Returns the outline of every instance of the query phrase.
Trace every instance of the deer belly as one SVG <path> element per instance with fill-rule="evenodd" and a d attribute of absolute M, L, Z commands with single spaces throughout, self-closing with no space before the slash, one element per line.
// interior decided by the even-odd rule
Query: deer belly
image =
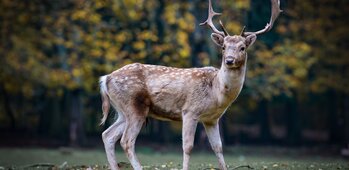
<path fill-rule="evenodd" d="M 149 116 L 153 117 L 157 119 L 163 120 L 180 121 L 181 119 L 182 112 L 182 108 L 184 103 L 184 98 L 177 94 L 178 95 L 171 93 L 166 93 L 162 92 L 157 94 L 152 95 L 152 104 L 150 108 Z"/>
<path fill-rule="evenodd" d="M 154 118 L 157 119 L 167 121 L 180 121 L 182 120 L 181 113 L 175 112 L 176 111 L 167 110 L 163 108 L 156 106 L 151 106 L 149 112 L 149 116 Z"/>

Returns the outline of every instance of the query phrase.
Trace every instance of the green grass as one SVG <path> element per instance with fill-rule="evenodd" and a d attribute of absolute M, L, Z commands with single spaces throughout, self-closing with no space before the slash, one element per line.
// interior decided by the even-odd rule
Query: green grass
<path fill-rule="evenodd" d="M 324 156 L 314 153 L 309 154 L 295 149 L 272 148 L 264 147 L 235 147 L 228 148 L 225 154 L 225 159 L 230 168 L 242 165 L 248 165 L 256 169 L 273 169 L 277 170 L 290 169 L 312 169 L 316 170 L 337 169 L 344 169 L 349 170 L 349 165 L 348 160 L 338 157 L 328 155 Z M 33 165 L 38 164 L 42 167 L 52 167 L 52 166 L 75 169 L 91 167 L 95 169 L 101 169 L 106 168 L 107 160 L 103 149 L 88 150 L 82 149 L 69 149 L 65 148 L 57 149 L 53 149 L 31 148 L 27 149 L 15 148 L 0 148 L 0 169 L 6 169 L 11 167 L 19 169 Z M 181 169 L 182 153 L 177 151 L 158 152 L 149 148 L 139 147 L 137 153 L 145 169 Z M 191 164 L 191 169 L 203 169 L 217 167 L 217 161 L 213 152 L 204 152 L 196 151 L 192 154 L 190 162 Z M 119 147 L 115 153 L 119 162 L 129 162 Z M 122 163 L 126 168 L 130 165 L 126 163 Z M 238 168 L 243 170 L 249 168 Z"/>

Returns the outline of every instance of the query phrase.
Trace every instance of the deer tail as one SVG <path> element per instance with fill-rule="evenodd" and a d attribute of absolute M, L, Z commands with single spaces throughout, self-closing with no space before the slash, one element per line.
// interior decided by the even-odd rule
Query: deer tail
<path fill-rule="evenodd" d="M 107 75 L 100 77 L 99 81 L 100 85 L 100 91 L 102 99 L 102 103 L 103 119 L 102 117 L 100 125 L 104 125 L 104 124 L 107 119 L 109 113 L 110 105 L 110 99 L 108 94 L 107 85 L 108 75 Z"/>

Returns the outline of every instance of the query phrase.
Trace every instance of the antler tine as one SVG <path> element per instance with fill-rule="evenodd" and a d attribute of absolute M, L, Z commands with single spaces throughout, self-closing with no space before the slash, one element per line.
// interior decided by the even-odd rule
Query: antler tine
<path fill-rule="evenodd" d="M 246 28 L 246 26 L 243 26 L 243 27 L 240 33 L 240 36 L 243 36 L 244 34 L 244 32 Z"/>
<path fill-rule="evenodd" d="M 275 21 L 279 15 L 282 11 L 280 8 L 280 1 L 278 0 L 271 0 L 271 6 L 272 4 L 271 11 L 271 17 L 269 23 L 266 24 L 265 28 L 256 32 L 247 32 L 243 33 L 244 36 L 251 35 L 251 34 L 255 34 L 257 35 L 262 34 L 271 30 Z"/>
<path fill-rule="evenodd" d="M 225 35 L 224 32 L 218 30 L 214 25 L 212 21 L 212 18 L 217 15 L 221 15 L 221 13 L 217 13 L 213 10 L 211 0 L 209 0 L 208 15 L 208 17 L 206 21 L 202 23 L 199 24 L 200 26 L 207 25 L 213 30 L 213 32 L 217 33 L 223 36 Z"/>
<path fill-rule="evenodd" d="M 229 36 L 229 34 L 225 28 L 221 20 L 219 22 L 221 27 L 223 31 L 225 36 Z"/>

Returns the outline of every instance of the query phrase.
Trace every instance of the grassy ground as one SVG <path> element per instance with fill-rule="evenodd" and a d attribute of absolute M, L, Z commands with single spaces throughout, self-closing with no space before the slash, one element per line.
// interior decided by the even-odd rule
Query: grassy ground
<path fill-rule="evenodd" d="M 310 153 L 301 149 L 262 147 L 234 147 L 226 149 L 225 159 L 230 168 L 242 165 L 248 165 L 256 169 L 312 169 L 316 170 L 335 169 L 342 169 L 349 170 L 349 161 L 342 158 L 327 154 Z M 31 149 L 9 148 L 0 148 L 0 170 L 9 168 L 20 169 L 32 167 L 28 169 L 51 169 L 60 168 L 64 169 L 68 168 L 77 169 L 90 167 L 94 169 L 106 169 L 106 157 L 103 149 L 88 150 L 82 149 L 70 149 L 66 148 L 54 149 L 30 148 Z M 144 147 L 138 147 L 137 152 L 140 159 L 145 169 L 181 169 L 182 154 L 178 151 L 172 151 L 160 152 Z M 196 151 L 192 154 L 191 161 L 191 169 L 209 169 L 213 167 L 217 167 L 217 160 L 212 152 L 204 152 Z M 118 160 L 125 169 L 130 169 L 126 158 L 120 148 L 117 148 L 117 156 Z M 242 166 L 241 170 L 248 169 Z"/>

